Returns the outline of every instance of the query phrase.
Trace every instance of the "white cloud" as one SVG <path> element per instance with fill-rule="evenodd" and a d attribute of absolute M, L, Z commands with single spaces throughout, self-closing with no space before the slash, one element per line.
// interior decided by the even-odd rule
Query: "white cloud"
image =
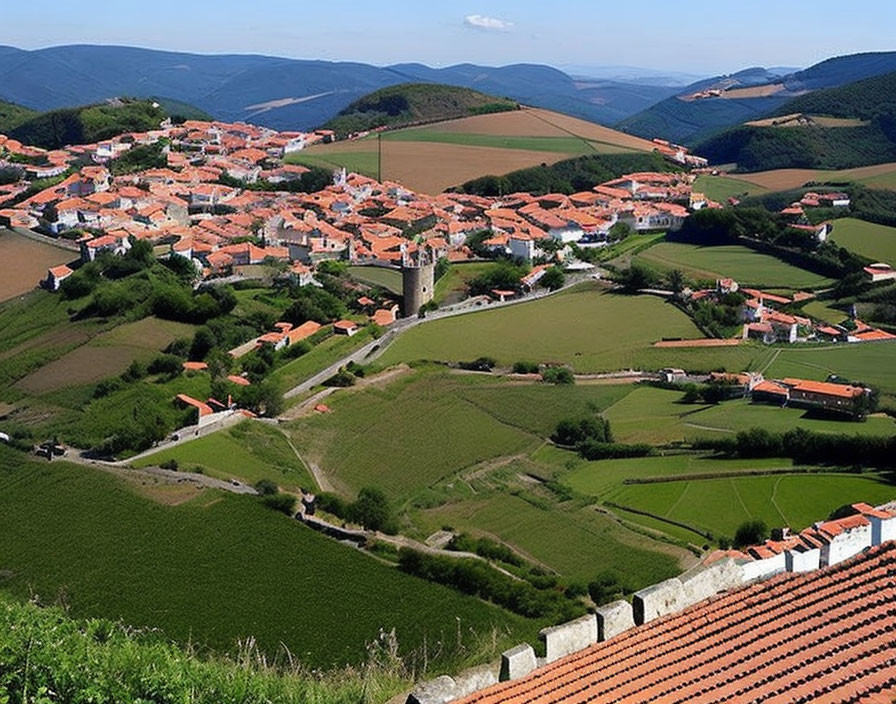
<path fill-rule="evenodd" d="M 472 14 L 464 17 L 464 24 L 469 27 L 482 30 L 501 31 L 509 31 L 513 26 L 512 22 L 507 21 L 492 17 L 476 14 Z"/>

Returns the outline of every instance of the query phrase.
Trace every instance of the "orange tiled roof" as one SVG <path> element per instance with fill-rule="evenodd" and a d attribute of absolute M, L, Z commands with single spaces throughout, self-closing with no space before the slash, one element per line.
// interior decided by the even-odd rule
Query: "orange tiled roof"
<path fill-rule="evenodd" d="M 814 702 L 860 702 L 891 701 L 896 692 L 893 605 L 896 600 L 896 582 L 891 578 L 896 558 L 896 545 L 892 542 L 832 567 L 801 574 L 787 573 L 736 590 L 626 632 L 536 670 L 525 678 L 503 683 L 461 699 L 462 704 L 576 704 L 580 702 L 639 704 L 646 702 L 729 702 L 736 704 L 759 701 Z"/>

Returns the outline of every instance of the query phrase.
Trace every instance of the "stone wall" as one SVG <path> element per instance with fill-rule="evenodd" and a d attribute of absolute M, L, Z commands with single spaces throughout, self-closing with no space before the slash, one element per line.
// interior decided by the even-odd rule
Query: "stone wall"
<path fill-rule="evenodd" d="M 499 681 L 506 681 L 520 678 L 528 674 L 538 666 L 536 655 L 534 650 L 531 645 L 523 644 L 502 653 L 499 677 Z"/>
<path fill-rule="evenodd" d="M 769 558 L 747 562 L 743 566 L 744 581 L 750 581 L 757 579 L 768 577 L 786 570 L 786 557 L 784 552 Z"/>
<path fill-rule="evenodd" d="M 587 647 L 597 642 L 597 620 L 595 614 L 589 614 L 570 622 L 541 630 L 539 634 L 545 645 L 545 662 L 550 662 Z"/>
<path fill-rule="evenodd" d="M 629 602 L 620 600 L 598 608 L 596 613 L 598 633 L 597 637 L 598 641 L 605 641 L 635 626 L 632 606 Z"/>

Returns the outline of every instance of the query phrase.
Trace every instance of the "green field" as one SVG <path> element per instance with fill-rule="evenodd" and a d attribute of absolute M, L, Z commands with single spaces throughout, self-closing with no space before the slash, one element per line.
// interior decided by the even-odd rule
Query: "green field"
<path fill-rule="evenodd" d="M 607 409 L 605 415 L 611 422 L 615 436 L 619 441 L 658 444 L 678 442 L 699 437 L 712 437 L 757 427 L 764 427 L 775 432 L 799 427 L 818 432 L 872 435 L 887 435 L 896 432 L 893 420 L 887 417 L 870 417 L 865 422 L 841 421 L 808 417 L 803 409 L 782 408 L 766 404 L 753 404 L 747 399 L 732 400 L 716 405 L 686 404 L 680 403 L 682 392 L 641 386 Z"/>
<path fill-rule="evenodd" d="M 253 485 L 262 479 L 272 480 L 283 488 L 294 491 L 300 488 L 314 490 L 315 484 L 307 469 L 296 455 L 283 434 L 275 428 L 256 421 L 244 421 L 238 425 L 144 457 L 133 463 L 136 467 L 155 466 L 170 460 L 176 460 L 181 471 L 193 471 L 200 467 L 205 474 L 226 480 L 237 478 L 246 483 Z"/>
<path fill-rule="evenodd" d="M 803 313 L 814 318 L 833 324 L 838 324 L 847 318 L 847 314 L 842 310 L 828 306 L 824 301 L 813 300 L 805 304 L 802 308 Z"/>
<path fill-rule="evenodd" d="M 834 229 L 831 238 L 835 243 L 856 253 L 876 261 L 891 263 L 896 263 L 896 228 L 867 222 L 853 218 L 842 218 L 834 221 Z"/>
<path fill-rule="evenodd" d="M 492 266 L 493 262 L 471 262 L 451 265 L 448 270 L 436 283 L 433 298 L 438 304 L 454 302 L 461 300 L 465 297 L 469 281 L 478 276 Z"/>
<path fill-rule="evenodd" d="M 786 263 L 776 258 L 739 245 L 705 246 L 675 242 L 661 242 L 637 256 L 639 260 L 663 270 L 679 269 L 689 275 L 700 279 L 715 279 L 726 276 L 735 278 L 740 284 L 789 289 L 811 289 L 830 285 L 832 280 Z"/>
<path fill-rule="evenodd" d="M 342 335 L 332 335 L 316 345 L 307 353 L 287 363 L 273 372 L 269 378 L 279 385 L 284 392 L 288 390 L 346 356 L 356 349 L 362 346 L 371 339 L 369 331 L 365 329 L 350 337 Z"/>
<path fill-rule="evenodd" d="M 718 535 L 732 536 L 742 522 L 755 518 L 761 519 L 770 527 L 788 526 L 795 530 L 800 530 L 819 520 L 823 520 L 833 510 L 845 504 L 863 501 L 876 505 L 896 498 L 896 487 L 875 477 L 834 474 L 773 476 L 739 477 L 628 485 L 613 493 L 612 499 L 619 504 L 685 523 Z"/>
<path fill-rule="evenodd" d="M 565 476 L 563 481 L 576 491 L 586 495 L 611 499 L 620 491 L 626 490 L 623 484 L 624 480 L 720 473 L 734 473 L 750 471 L 777 469 L 790 469 L 793 465 L 792 460 L 784 458 L 738 459 L 722 459 L 692 454 L 673 455 L 628 459 L 606 460 L 593 462 L 579 461 L 574 469 Z M 567 453 L 553 449 L 554 456 L 546 449 L 539 454 L 546 461 L 565 461 Z"/>
<path fill-rule="evenodd" d="M 471 360 L 484 355 L 493 357 L 505 366 L 522 359 L 538 362 L 570 363 L 577 372 L 593 372 L 626 368 L 639 364 L 643 358 L 641 354 L 654 342 L 666 337 L 699 338 L 701 333 L 684 313 L 653 296 L 623 296 L 579 288 L 538 301 L 431 322 L 405 332 L 383 354 L 381 362 L 386 365 L 420 359 L 452 361 Z"/>
<path fill-rule="evenodd" d="M 896 345 L 887 342 L 816 347 L 782 348 L 772 359 L 771 364 L 765 368 L 765 377 L 778 378 L 793 377 L 817 380 L 825 380 L 829 374 L 837 374 L 853 381 L 861 381 L 871 385 L 890 395 L 896 394 Z"/>
<path fill-rule="evenodd" d="M 662 551 L 662 545 L 627 529 L 614 520 L 590 507 L 562 506 L 558 508 L 548 508 L 533 501 L 531 496 L 496 492 L 452 503 L 426 512 L 426 519 L 434 530 L 444 525 L 481 535 L 497 536 L 511 544 L 530 559 L 564 575 L 587 583 L 604 570 L 611 570 L 623 577 L 626 583 L 637 589 L 676 575 L 680 572 L 676 557 Z"/>
<path fill-rule="evenodd" d="M 382 288 L 399 296 L 402 294 L 403 286 L 401 272 L 397 270 L 371 266 L 350 266 L 347 270 L 350 276 L 364 283 Z"/>
<path fill-rule="evenodd" d="M 553 152 L 571 155 L 591 153 L 600 149 L 600 142 L 595 145 L 573 136 L 508 136 L 440 131 L 436 129 L 409 129 L 388 133 L 383 136 L 384 141 L 430 142 L 495 148 Z"/>
<path fill-rule="evenodd" d="M 292 152 L 283 159 L 285 163 L 319 167 L 330 170 L 344 167 L 349 171 L 373 177 L 377 177 L 378 167 L 378 154 L 375 148 L 375 144 L 371 144 L 373 151 L 350 151 L 328 150 L 324 153 L 319 152 L 311 154 L 304 151 Z"/>
<path fill-rule="evenodd" d="M 377 486 L 395 499 L 402 499 L 464 469 L 496 457 L 526 453 L 542 441 L 520 429 L 498 421 L 454 391 L 457 385 L 447 376 L 416 373 L 393 382 L 383 389 L 372 388 L 332 395 L 327 402 L 333 412 L 307 416 L 287 426 L 297 447 L 311 461 L 317 462 L 335 485 L 348 496 L 366 486 Z"/>
<path fill-rule="evenodd" d="M 724 177 L 705 174 L 697 177 L 693 185 L 693 191 L 703 193 L 710 199 L 721 203 L 730 197 L 741 199 L 746 196 L 758 195 L 768 191 L 762 186 L 746 181 L 730 177 Z"/>
<path fill-rule="evenodd" d="M 365 644 L 375 639 L 380 631 L 395 628 L 403 652 L 409 653 L 426 641 L 428 658 L 436 667 L 458 657 L 458 632 L 469 644 L 472 630 L 484 634 L 494 627 L 510 630 L 510 636 L 499 636 L 498 650 L 533 637 L 538 625 L 451 590 L 413 578 L 304 527 L 246 497 L 208 491 L 180 506 L 166 506 L 138 496 L 132 486 L 101 471 L 60 463 L 35 463 L 14 452 L 0 449 L 0 588 L 23 598 L 39 598 L 43 602 L 63 601 L 74 616 L 99 616 L 120 619 L 132 626 L 158 628 L 171 639 L 233 652 L 238 640 L 254 636 L 263 652 L 275 654 L 285 645 L 295 659 L 315 668 L 365 660 Z"/>

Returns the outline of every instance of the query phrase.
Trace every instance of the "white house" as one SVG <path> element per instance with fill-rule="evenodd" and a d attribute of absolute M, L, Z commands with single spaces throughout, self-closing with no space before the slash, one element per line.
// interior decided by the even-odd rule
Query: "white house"
<path fill-rule="evenodd" d="M 882 262 L 878 262 L 864 268 L 866 275 L 870 277 L 871 282 L 875 283 L 882 281 L 892 280 L 896 279 L 896 271 L 889 265 Z"/>

